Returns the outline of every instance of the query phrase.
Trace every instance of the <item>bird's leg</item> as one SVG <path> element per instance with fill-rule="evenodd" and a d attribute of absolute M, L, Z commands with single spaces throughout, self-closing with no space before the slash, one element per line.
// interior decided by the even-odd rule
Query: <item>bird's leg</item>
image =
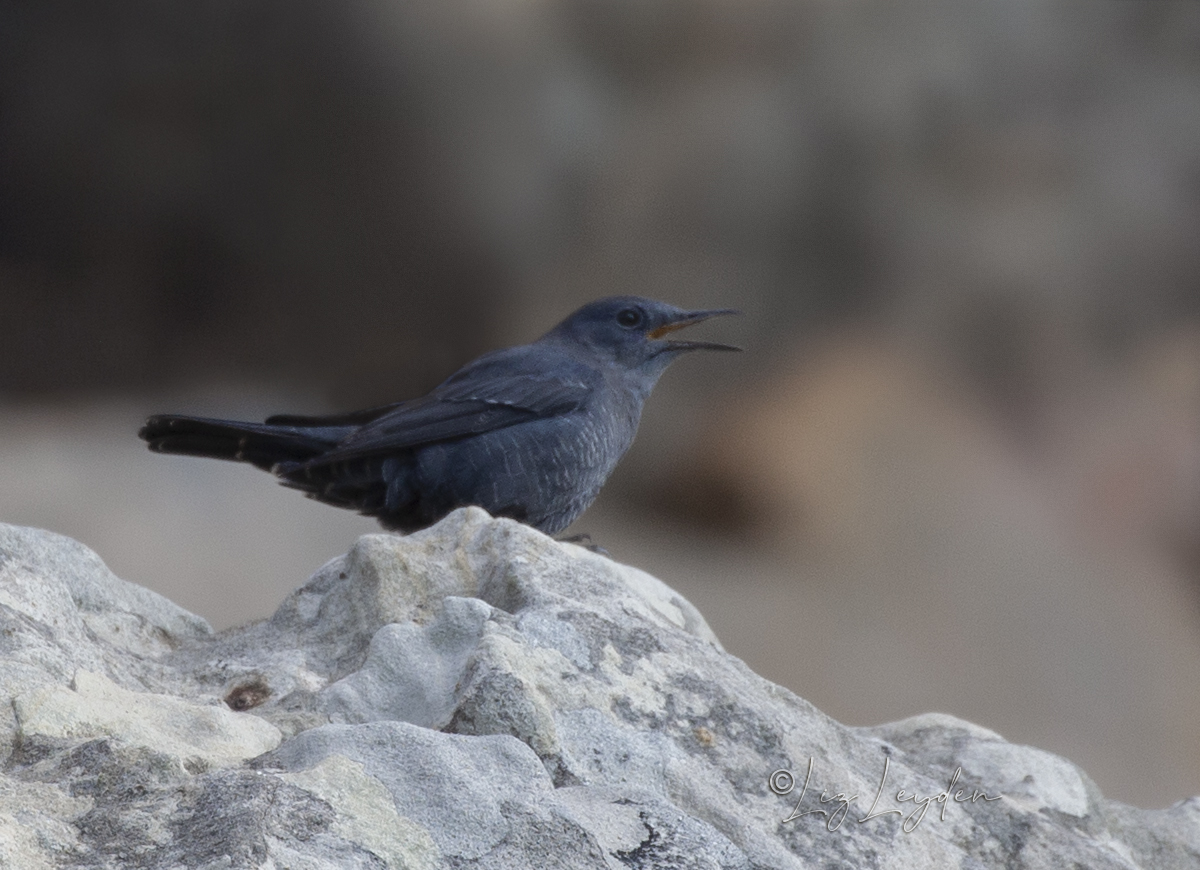
<path fill-rule="evenodd" d="M 590 551 L 607 557 L 611 559 L 611 554 L 604 548 L 592 542 L 591 534 L 583 533 L 576 534 L 556 539 L 559 542 L 576 544 Z"/>

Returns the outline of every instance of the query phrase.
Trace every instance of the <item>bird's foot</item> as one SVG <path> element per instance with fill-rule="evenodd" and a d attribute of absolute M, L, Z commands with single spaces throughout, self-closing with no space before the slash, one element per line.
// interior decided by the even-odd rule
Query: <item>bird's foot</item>
<path fill-rule="evenodd" d="M 612 559 L 611 554 L 604 548 L 592 542 L 591 536 L 586 533 L 581 533 L 555 539 L 559 542 L 575 544 L 581 546 L 590 551 Z"/>

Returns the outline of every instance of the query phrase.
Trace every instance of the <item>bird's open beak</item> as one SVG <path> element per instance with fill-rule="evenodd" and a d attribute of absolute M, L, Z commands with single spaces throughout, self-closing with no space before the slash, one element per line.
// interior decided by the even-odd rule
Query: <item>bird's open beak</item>
<path fill-rule="evenodd" d="M 740 314 L 741 312 L 735 309 L 716 309 L 683 313 L 678 318 L 647 333 L 648 338 L 654 340 L 663 339 L 667 334 L 688 326 L 695 324 L 716 316 Z M 677 351 L 686 351 L 703 349 L 729 351 L 742 351 L 740 347 L 711 342 L 666 340 L 666 349 Z"/>

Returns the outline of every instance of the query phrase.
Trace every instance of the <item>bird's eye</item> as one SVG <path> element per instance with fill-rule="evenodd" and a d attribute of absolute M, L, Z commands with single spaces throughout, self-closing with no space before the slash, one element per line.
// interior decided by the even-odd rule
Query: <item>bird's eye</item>
<path fill-rule="evenodd" d="M 639 309 L 633 308 L 629 308 L 619 312 L 617 316 L 617 321 L 622 327 L 631 328 L 637 327 L 642 323 L 643 317 L 642 313 Z"/>

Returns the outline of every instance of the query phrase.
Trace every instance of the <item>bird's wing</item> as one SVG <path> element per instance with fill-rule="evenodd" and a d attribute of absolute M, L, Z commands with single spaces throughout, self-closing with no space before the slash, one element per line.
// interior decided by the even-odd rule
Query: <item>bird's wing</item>
<path fill-rule="evenodd" d="M 311 416 L 307 415 L 281 414 L 270 416 L 263 422 L 267 425 L 318 428 L 357 425 L 362 425 L 378 418 L 391 411 L 403 403 L 393 403 L 393 404 L 340 414 Z"/>
<path fill-rule="evenodd" d="M 485 357 L 455 375 L 425 397 L 400 404 L 356 430 L 331 450 L 312 460 L 311 465 L 337 462 L 474 435 L 528 421 L 570 412 L 580 408 L 594 388 L 595 375 L 580 366 L 565 361 L 555 366 L 519 364 L 522 360 Z"/>

